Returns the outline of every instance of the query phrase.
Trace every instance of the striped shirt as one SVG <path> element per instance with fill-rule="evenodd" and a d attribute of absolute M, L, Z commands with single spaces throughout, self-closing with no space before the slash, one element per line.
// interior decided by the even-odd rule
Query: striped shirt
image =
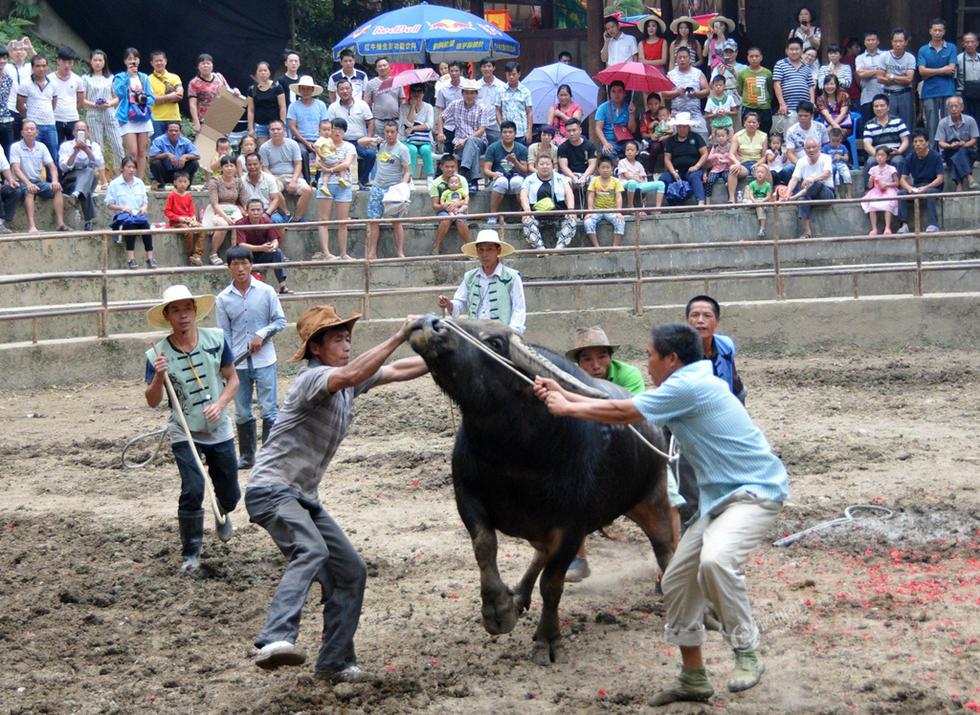
<path fill-rule="evenodd" d="M 336 93 L 336 84 L 342 80 L 346 80 L 351 83 L 352 91 L 352 95 L 355 100 L 362 100 L 368 83 L 368 76 L 363 70 L 355 69 L 352 76 L 347 76 L 342 69 L 336 71 L 329 76 L 327 90 L 331 93 Z"/>
<path fill-rule="evenodd" d="M 881 146 L 896 150 L 900 145 L 903 137 L 907 137 L 910 133 L 902 119 L 895 117 L 891 117 L 883 127 L 876 119 L 870 120 L 863 128 L 863 139 L 869 140 L 875 149 Z"/>
<path fill-rule="evenodd" d="M 809 89 L 814 85 L 813 72 L 812 67 L 801 62 L 799 67 L 795 67 L 787 58 L 782 58 L 776 64 L 773 71 L 773 83 L 779 82 L 784 102 L 790 111 L 795 111 L 801 101 L 810 101 Z"/>
<path fill-rule="evenodd" d="M 490 126 L 494 112 L 491 108 L 476 100 L 470 107 L 466 107 L 464 98 L 451 102 L 445 109 L 443 116 L 444 127 L 454 127 L 455 131 L 454 140 L 465 140 L 474 134 L 477 130 Z"/>

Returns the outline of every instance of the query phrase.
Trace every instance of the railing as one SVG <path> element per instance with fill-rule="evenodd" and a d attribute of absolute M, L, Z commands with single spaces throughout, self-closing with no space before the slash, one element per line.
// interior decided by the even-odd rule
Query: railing
<path fill-rule="evenodd" d="M 980 220 L 976 229 L 924 233 L 921 221 L 921 196 L 900 196 L 895 199 L 914 202 L 912 229 L 909 233 L 875 237 L 849 235 L 783 239 L 780 235 L 780 214 L 806 204 L 811 206 L 860 204 L 863 198 L 799 202 L 787 201 L 764 204 L 714 204 L 709 208 L 753 211 L 761 205 L 771 211 L 770 238 L 761 239 L 645 245 L 641 243 L 641 220 L 633 216 L 634 241 L 632 245 L 562 249 L 563 255 L 633 253 L 635 270 L 624 276 L 607 278 L 543 279 L 524 281 L 527 288 L 580 287 L 606 285 L 633 286 L 632 310 L 642 315 L 644 285 L 704 281 L 706 293 L 709 282 L 765 278 L 772 279 L 775 299 L 785 299 L 785 278 L 797 276 L 853 276 L 853 296 L 857 299 L 859 276 L 886 273 L 909 273 L 913 275 L 913 296 L 923 296 L 923 274 L 931 271 L 980 269 L 980 260 L 922 261 L 922 241 L 957 236 L 976 236 L 980 231 Z M 63 306 L 11 308 L 0 310 L 0 321 L 32 320 L 32 342 L 38 342 L 38 321 L 55 317 L 96 315 L 98 338 L 109 337 L 108 323 L 110 314 L 144 310 L 156 304 L 156 298 L 142 301 L 109 301 L 110 279 L 143 275 L 177 275 L 226 271 L 225 266 L 181 266 L 139 270 L 109 268 L 109 245 L 114 236 L 196 233 L 201 229 L 163 229 L 22 234 L 0 237 L 0 245 L 43 240 L 100 240 L 100 269 L 0 276 L 0 285 L 28 284 L 54 280 L 99 280 L 101 291 L 100 301 Z M 856 265 L 789 268 L 783 267 L 780 249 L 787 246 L 848 243 L 868 240 L 900 242 L 914 241 L 914 261 Z M 771 268 L 654 276 L 643 274 L 643 254 L 716 248 L 735 250 L 762 246 L 771 248 Z M 454 285 L 372 289 L 372 267 L 426 262 L 467 259 L 463 254 L 356 260 L 363 272 L 363 287 L 357 290 L 307 291 L 280 296 L 283 301 L 304 301 L 330 299 L 357 299 L 360 303 L 360 312 L 369 320 L 372 298 L 439 293 L 456 289 Z M 392 219 L 302 222 L 274 225 L 283 232 L 316 228 L 392 223 Z M 353 264 L 319 259 L 260 264 L 261 270 L 283 267 L 292 270 Z M 625 216 L 645 211 L 655 217 L 677 213 L 696 213 L 704 207 L 622 208 Z M 930 200 L 943 201 L 952 198 L 978 198 L 980 192 L 954 192 L 929 195 Z M 467 219 L 473 221 L 493 215 L 501 219 L 523 217 L 521 211 L 490 214 L 468 214 Z M 440 217 L 426 216 L 398 219 L 403 224 L 437 224 Z M 570 213 L 581 216 L 595 211 L 577 210 L 534 213 L 538 217 L 559 216 Z M 525 249 L 514 252 L 519 256 L 552 255 L 553 249 Z M 269 229 L 264 225 L 234 227 L 246 230 Z"/>

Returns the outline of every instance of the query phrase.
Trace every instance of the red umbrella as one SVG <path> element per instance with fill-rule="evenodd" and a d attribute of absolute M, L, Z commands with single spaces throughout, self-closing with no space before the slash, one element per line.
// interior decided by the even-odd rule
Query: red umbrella
<path fill-rule="evenodd" d="M 437 81 L 440 77 L 435 71 L 429 68 L 419 68 L 404 71 L 395 76 L 383 81 L 379 86 L 379 90 L 384 90 L 433 81 Z"/>
<path fill-rule="evenodd" d="M 646 92 L 658 92 L 672 89 L 676 86 L 666 75 L 657 68 L 653 66 L 634 61 L 628 61 L 613 65 L 598 73 L 594 78 L 606 86 L 617 80 L 624 82 L 626 90 Z"/>

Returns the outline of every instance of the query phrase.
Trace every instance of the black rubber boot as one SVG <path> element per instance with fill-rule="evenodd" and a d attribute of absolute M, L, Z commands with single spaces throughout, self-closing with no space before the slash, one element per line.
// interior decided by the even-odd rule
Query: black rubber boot
<path fill-rule="evenodd" d="M 182 563 L 180 570 L 185 573 L 195 573 L 200 566 L 199 557 L 203 541 L 204 523 L 204 509 L 195 511 L 178 511 L 178 517 L 180 534 L 182 545 Z"/>
<path fill-rule="evenodd" d="M 263 419 L 262 424 L 262 432 L 261 437 L 263 446 L 267 441 L 271 429 L 275 423 L 275 420 Z"/>
<path fill-rule="evenodd" d="M 238 462 L 238 469 L 249 469 L 254 465 L 254 461 L 256 445 L 256 421 L 253 419 L 243 423 L 236 424 L 237 432 L 238 436 L 240 456 Z"/>

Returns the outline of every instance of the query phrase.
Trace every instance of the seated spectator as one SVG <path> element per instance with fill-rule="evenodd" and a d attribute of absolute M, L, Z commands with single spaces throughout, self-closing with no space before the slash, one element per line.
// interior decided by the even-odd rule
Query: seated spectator
<path fill-rule="evenodd" d="M 570 52 L 566 51 L 561 51 L 558 56 L 558 62 L 565 64 L 573 64 L 573 58 Z"/>
<path fill-rule="evenodd" d="M 249 202 L 246 215 L 235 222 L 235 226 L 253 226 L 258 225 L 266 227 L 261 229 L 245 230 L 237 228 L 235 232 L 234 246 L 228 250 L 226 256 L 229 266 L 235 260 L 247 259 L 255 265 L 270 263 L 280 264 L 285 259 L 279 247 L 282 234 L 264 212 L 260 200 L 254 199 Z M 293 293 L 286 285 L 286 272 L 278 266 L 273 269 L 278 285 L 278 293 L 283 294 Z"/>
<path fill-rule="evenodd" d="M 291 90 L 298 95 L 299 99 L 289 105 L 287 112 L 287 122 L 290 134 L 300 147 L 303 175 L 306 182 L 311 183 L 311 178 L 309 170 L 310 157 L 316 153 L 313 144 L 319 137 L 320 122 L 329 119 L 326 104 L 315 98 L 323 93 L 323 88 L 315 83 L 310 75 L 304 75 L 297 83 L 291 86 Z"/>
<path fill-rule="evenodd" d="M 421 156 L 423 164 L 423 171 L 430 187 L 435 174 L 433 159 L 433 136 L 432 131 L 435 122 L 434 107 L 423 100 L 426 85 L 415 84 L 410 87 L 409 101 L 399 107 L 399 123 L 401 140 L 407 147 L 410 157 L 410 166 L 414 169 L 417 159 Z"/>
<path fill-rule="evenodd" d="M 167 197 L 164 212 L 171 228 L 198 228 L 202 225 L 198 220 L 194 200 L 188 191 L 190 183 L 190 178 L 186 172 L 180 171 L 173 178 L 174 189 Z M 203 266 L 203 256 L 205 237 L 205 232 L 188 232 L 180 234 L 184 242 L 185 252 L 189 265 L 196 266 Z"/>
<path fill-rule="evenodd" d="M 243 217 L 245 205 L 244 192 L 241 179 L 237 175 L 235 161 L 230 155 L 221 159 L 221 173 L 219 177 L 210 179 L 207 184 L 208 198 L 209 202 L 204 211 L 202 218 L 202 227 L 216 229 L 212 235 L 209 260 L 212 265 L 222 265 L 223 261 L 218 254 L 227 234 L 227 227 L 231 227 Z"/>
<path fill-rule="evenodd" d="M 586 233 L 594 248 L 599 246 L 596 230 L 598 224 L 604 221 L 611 223 L 614 231 L 613 247 L 620 246 L 625 230 L 625 218 L 621 212 L 623 204 L 623 185 L 613 174 L 613 159 L 603 155 L 598 162 L 598 175 L 590 181 L 587 194 L 587 208 L 596 212 L 585 215 L 584 224 Z"/>
<path fill-rule="evenodd" d="M 505 195 L 519 195 L 524 178 L 529 174 L 528 157 L 528 148 L 516 141 L 517 129 L 513 121 L 505 120 L 501 124 L 501 139 L 488 146 L 483 162 L 483 173 L 491 190 L 490 201 L 490 213 L 497 213 Z M 488 223 L 497 223 L 497 217 L 493 216 L 488 219 Z"/>
<path fill-rule="evenodd" d="M 407 148 L 398 141 L 398 124 L 392 121 L 384 125 L 384 141 L 379 145 L 377 157 L 377 175 L 370 192 L 367 210 L 367 219 L 380 219 L 385 217 L 384 198 L 387 191 L 399 183 L 410 183 L 410 157 Z M 377 259 L 377 248 L 380 232 L 379 223 L 369 223 L 367 227 L 366 248 L 366 259 L 371 260 Z M 394 219 L 391 223 L 397 256 L 404 259 L 404 233 L 402 223 Z"/>
<path fill-rule="evenodd" d="M 771 174 L 774 186 L 788 183 L 788 178 L 792 172 L 792 166 L 789 162 L 787 157 L 782 134 L 777 131 L 773 131 L 768 138 L 768 146 L 765 155 L 765 162 Z M 791 167 L 789 173 L 784 175 L 784 170 L 787 166 Z"/>
<path fill-rule="evenodd" d="M 647 174 L 645 168 L 641 162 L 637 160 L 638 152 L 638 145 L 634 140 L 625 144 L 626 157 L 619 161 L 616 172 L 619 178 L 623 183 L 626 196 L 626 208 L 633 208 L 634 194 L 642 195 L 642 205 L 646 207 L 646 196 L 650 191 L 655 193 L 655 205 L 658 209 L 662 205 L 664 194 L 664 186 L 662 181 L 647 181 Z M 638 216 L 643 216 L 645 212 L 639 212 Z"/>
<path fill-rule="evenodd" d="M 470 238 L 469 228 L 465 218 L 468 208 L 469 197 L 467 188 L 462 190 L 466 190 L 466 198 L 460 203 L 444 204 L 442 198 L 449 186 L 450 179 L 457 175 L 458 169 L 458 159 L 452 154 L 445 154 L 439 164 L 441 175 L 437 177 L 430 188 L 431 206 L 438 216 L 450 217 L 439 221 L 432 249 L 432 255 L 439 255 L 441 243 L 447 234 L 450 226 L 455 225 L 462 241 L 468 242 Z"/>
<path fill-rule="evenodd" d="M 850 135 L 852 128 L 852 121 L 850 115 L 851 104 L 848 92 L 840 86 L 839 81 L 835 75 L 830 75 L 824 81 L 821 92 L 817 99 L 815 106 L 818 121 L 830 128 L 840 129 L 844 134 L 845 138 Z"/>
<path fill-rule="evenodd" d="M 545 248 L 540 231 L 541 222 L 558 223 L 555 248 L 560 249 L 568 246 L 574 237 L 577 226 L 577 220 L 574 214 L 567 213 L 563 215 L 537 218 L 531 212 L 541 212 L 575 210 L 575 200 L 572 184 L 562 175 L 554 172 L 553 162 L 549 156 L 538 156 L 535 172 L 527 177 L 521 189 L 520 200 L 524 213 L 522 230 L 524 238 L 533 249 L 541 249 Z"/>
<path fill-rule="evenodd" d="M 200 155 L 194 143 L 182 135 L 180 121 L 167 122 L 166 132 L 153 140 L 149 149 L 150 163 L 150 172 L 155 184 L 154 188 L 162 189 L 164 185 L 173 182 L 174 175 L 178 172 L 185 172 L 192 180 L 199 167 Z"/>
<path fill-rule="evenodd" d="M 110 227 L 113 230 L 130 230 L 149 229 L 150 225 L 147 213 L 147 194 L 145 184 L 136 176 L 137 164 L 134 158 L 127 156 L 122 160 L 121 173 L 109 183 L 104 200 L 105 204 L 114 214 Z M 141 235 L 148 268 L 153 269 L 158 266 L 154 258 L 152 234 Z M 134 254 L 136 235 L 125 235 L 128 268 L 135 270 L 138 266 Z M 121 236 L 116 236 L 116 243 L 121 242 Z"/>
<path fill-rule="evenodd" d="M 215 141 L 215 153 L 210 162 L 209 169 L 210 177 L 218 177 L 221 173 L 221 160 L 226 157 L 233 157 L 233 151 L 230 139 L 226 136 L 222 136 Z M 236 174 L 237 172 L 237 162 L 236 164 Z"/>
<path fill-rule="evenodd" d="M 703 172 L 708 156 L 708 148 L 703 138 L 691 130 L 696 121 L 686 112 L 680 112 L 674 116 L 672 123 L 676 132 L 666 143 L 664 156 L 665 170 L 660 179 L 663 183 L 666 191 L 673 182 L 688 181 L 698 205 L 704 205 L 705 199 Z"/>
<path fill-rule="evenodd" d="M 583 136 L 582 127 L 578 120 L 570 120 L 566 123 L 567 141 L 560 145 L 558 149 L 558 164 L 560 171 L 571 183 L 573 187 L 579 191 L 579 198 L 584 200 L 584 191 L 596 170 L 597 158 L 597 153 L 593 144 Z M 538 167 L 536 162 L 533 167 Z"/>
<path fill-rule="evenodd" d="M 11 167 L 4 153 L 2 144 L 0 144 L 0 188 L 0 202 L 2 202 L 2 215 L 0 215 L 0 234 L 7 234 L 11 232 L 6 224 L 14 219 L 17 205 L 20 196 L 19 189 L 20 184 L 11 171 Z"/>
<path fill-rule="evenodd" d="M 923 130 L 915 130 L 912 141 L 912 151 L 906 159 L 901 172 L 899 196 L 924 194 L 929 195 L 942 193 L 945 178 L 942 158 L 936 150 L 931 149 L 928 137 Z M 933 199 L 926 199 L 928 221 L 926 232 L 940 232 L 937 201 Z M 901 226 L 897 233 L 907 233 L 912 229 L 909 225 L 909 214 L 913 210 L 912 201 L 899 201 L 898 215 Z"/>
<path fill-rule="evenodd" d="M 728 203 L 735 203 L 735 193 L 737 182 L 730 179 L 730 171 L 733 161 L 731 154 L 732 147 L 730 129 L 726 127 L 721 127 L 714 130 L 714 145 L 710 148 L 706 165 L 707 170 L 704 175 L 706 203 L 710 203 L 711 194 L 716 183 L 724 183 L 728 189 Z"/>
<path fill-rule="evenodd" d="M 771 202 L 773 198 L 773 186 L 770 171 L 764 162 L 757 162 L 752 169 L 753 180 L 748 183 L 744 198 L 744 203 L 755 204 L 765 204 Z M 767 217 L 763 206 L 757 206 L 756 213 L 759 224 L 758 238 L 765 239 L 767 234 L 766 229 Z"/>
<path fill-rule="evenodd" d="M 555 140 L 556 136 L 554 127 L 549 125 L 542 125 L 540 132 L 540 141 L 532 144 L 528 148 L 528 163 L 531 167 L 535 166 L 537 157 L 542 154 L 551 156 L 555 165 L 557 165 L 558 159 L 558 145 Z"/>
<path fill-rule="evenodd" d="M 560 146 L 567 138 L 566 125 L 569 120 L 574 119 L 580 122 L 583 118 L 583 110 L 581 106 L 573 101 L 573 95 L 570 86 L 562 83 L 557 90 L 557 102 L 549 108 L 547 124 L 555 129 L 555 143 Z"/>
<path fill-rule="evenodd" d="M 829 131 L 829 142 L 821 148 L 821 152 L 831 157 L 835 190 L 843 198 L 850 198 L 851 177 L 850 170 L 850 148 L 845 144 L 842 129 L 832 127 Z"/>
<path fill-rule="evenodd" d="M 804 101 L 797 106 L 797 122 L 789 127 L 785 139 L 786 155 L 789 162 L 795 165 L 802 157 L 803 150 L 806 139 L 811 138 L 816 139 L 819 148 L 830 141 L 826 126 L 814 120 L 815 107 L 812 103 Z"/>
<path fill-rule="evenodd" d="M 276 223 L 284 222 L 284 215 L 287 211 L 277 180 L 271 173 L 263 170 L 261 157 L 258 152 L 254 151 L 244 156 L 245 173 L 241 175 L 244 197 L 247 205 L 248 201 L 256 198 L 262 201 L 265 214 Z"/>
<path fill-rule="evenodd" d="M 331 141 L 334 151 L 329 155 L 318 159 L 320 174 L 321 189 L 317 192 L 318 214 L 320 221 L 331 221 L 331 212 L 336 206 L 335 219 L 340 222 L 337 226 L 337 237 L 340 259 L 351 260 L 348 250 L 348 229 L 347 222 L 353 197 L 352 189 L 353 183 L 352 169 L 356 161 L 356 148 L 344 139 L 347 128 L 346 122 L 341 118 L 336 118 L 331 125 Z M 329 226 L 321 224 L 318 228 L 321 251 L 313 255 L 314 259 L 321 258 L 328 260 L 335 258 L 329 248 Z"/>
<path fill-rule="evenodd" d="M 270 139 L 258 149 L 262 164 L 276 179 L 281 193 L 287 193 L 298 197 L 297 205 L 293 215 L 286 213 L 286 221 L 292 220 L 294 215 L 297 221 L 302 221 L 312 195 L 312 187 L 302 178 L 301 154 L 298 144 L 285 136 L 285 127 L 281 121 L 273 120 L 269 125 Z M 343 82 L 339 91 L 343 93 Z M 285 204 L 280 209 L 285 210 Z"/>
<path fill-rule="evenodd" d="M 73 138 L 62 143 L 59 148 L 59 164 L 63 194 L 78 201 L 84 221 L 84 231 L 92 230 L 95 216 L 95 208 L 93 196 L 99 181 L 99 176 L 105 165 L 101 147 L 89 139 L 87 123 L 78 120 L 73 127 Z"/>
<path fill-rule="evenodd" d="M 662 158 L 667 141 L 674 132 L 669 107 L 661 105 L 657 110 L 656 119 L 652 124 L 647 125 L 646 131 L 641 132 L 644 141 L 642 150 L 640 154 L 640 160 L 648 174 L 652 175 L 656 172 L 658 163 Z M 648 96 L 657 96 L 652 94 Z"/>
<path fill-rule="evenodd" d="M 757 112 L 751 110 L 743 116 L 743 129 L 735 133 L 731 146 L 731 162 L 729 170 L 729 193 L 732 194 L 737 185 L 738 180 L 749 175 L 756 163 L 763 162 L 767 144 L 767 135 L 760 130 L 760 120 Z"/>
<path fill-rule="evenodd" d="M 22 125 L 21 133 L 22 139 L 11 146 L 10 164 L 12 173 L 19 187 L 20 195 L 23 199 L 27 223 L 28 233 L 39 233 L 35 221 L 35 197 L 51 199 L 55 210 L 57 231 L 70 231 L 64 222 L 63 196 L 57 167 L 46 145 L 37 139 L 38 131 L 36 123 L 31 120 L 25 120 Z M 46 168 L 48 181 L 42 180 L 42 171 Z"/>
<path fill-rule="evenodd" d="M 600 150 L 601 154 L 616 160 L 624 155 L 625 142 L 634 138 L 637 127 L 636 108 L 632 102 L 628 101 L 624 83 L 616 79 L 608 87 L 609 99 L 600 104 L 595 113 L 595 122 L 596 134 L 600 142 Z"/>
<path fill-rule="evenodd" d="M 709 86 L 704 74 L 696 67 L 692 65 L 691 52 L 685 48 L 679 48 L 676 55 L 678 65 L 668 73 L 668 78 L 674 83 L 675 88 L 661 93 L 663 98 L 670 102 L 672 115 L 676 116 L 684 112 L 690 117 L 692 130 L 706 140 L 708 136 L 708 129 L 702 111 L 701 101 L 709 95 Z"/>
<path fill-rule="evenodd" d="M 710 131 L 720 128 L 726 128 L 733 134 L 734 121 L 738 113 L 739 104 L 736 98 L 727 90 L 724 76 L 715 74 L 710 83 L 710 92 L 705 104 L 704 113 L 708 123 L 708 127 Z"/>
<path fill-rule="evenodd" d="M 821 153 L 818 140 L 808 136 L 803 145 L 804 155 L 796 164 L 788 186 L 788 196 L 790 200 L 827 200 L 835 198 L 832 163 L 830 157 Z M 803 230 L 800 238 L 812 238 L 812 228 L 810 218 L 812 207 L 807 203 L 802 203 L 798 210 Z"/>
<path fill-rule="evenodd" d="M 872 101 L 873 118 L 863 126 L 863 147 L 868 157 L 864 168 L 865 182 L 867 184 L 868 171 L 875 162 L 874 157 L 878 148 L 883 147 L 888 150 L 891 164 L 895 166 L 900 175 L 909 144 L 910 130 L 901 118 L 889 116 L 889 98 L 884 94 L 877 94 Z"/>
<path fill-rule="evenodd" d="M 440 117 L 437 118 L 436 140 L 444 143 L 449 141 L 443 127 L 450 123 L 454 128 L 450 148 L 460 159 L 460 173 L 469 180 L 471 194 L 478 189 L 478 181 L 481 169 L 480 158 L 487 146 L 485 134 L 486 127 L 490 124 L 493 110 L 478 101 L 478 83 L 465 78 L 461 83 L 463 98 L 450 103 Z"/>
<path fill-rule="evenodd" d="M 520 82 L 521 72 L 520 64 L 514 60 L 506 63 L 505 68 L 506 86 L 497 93 L 495 107 L 497 122 L 502 128 L 503 122 L 508 121 L 513 122 L 517 130 L 517 139 L 526 147 L 531 144 L 533 124 L 534 125 L 532 100 L 530 92 L 524 84 Z"/>
<path fill-rule="evenodd" d="M 354 145 L 357 153 L 357 177 L 361 190 L 367 190 L 370 177 L 377 159 L 377 147 L 381 139 L 375 136 L 375 121 L 370 107 L 363 101 L 354 97 L 351 83 L 341 78 L 336 85 L 337 99 L 328 107 L 327 118 L 332 119 L 343 118 L 348 126 L 344 139 Z"/>
<path fill-rule="evenodd" d="M 881 146 L 875 153 L 876 165 L 869 170 L 868 188 L 865 197 L 866 201 L 862 202 L 862 209 L 869 215 L 871 227 L 868 236 L 877 236 L 877 213 L 882 213 L 884 217 L 884 228 L 883 235 L 892 235 L 891 227 L 892 217 L 898 213 L 898 202 L 894 199 L 898 194 L 899 179 L 897 171 L 894 166 L 889 163 L 889 151 Z"/>
<path fill-rule="evenodd" d="M 977 158 L 978 126 L 975 118 L 963 113 L 964 103 L 961 97 L 953 96 L 946 99 L 947 115 L 940 120 L 934 138 L 951 173 L 957 191 L 962 190 L 964 182 L 969 190 L 975 190 L 979 187 L 973 177 L 973 165 Z"/>

